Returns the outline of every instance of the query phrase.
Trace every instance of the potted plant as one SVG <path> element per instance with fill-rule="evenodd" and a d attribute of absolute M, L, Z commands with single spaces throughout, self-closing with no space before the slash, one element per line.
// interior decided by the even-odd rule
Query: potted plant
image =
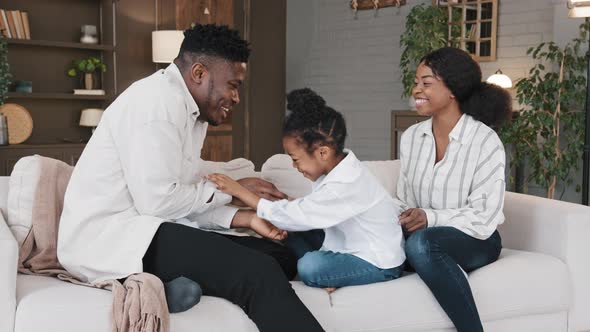
<path fill-rule="evenodd" d="M 7 95 L 10 83 L 11 75 L 9 69 L 8 58 L 7 60 L 8 50 L 7 43 L 4 37 L 0 33 L 0 105 L 3 105 Z"/>
<path fill-rule="evenodd" d="M 415 72 L 421 58 L 428 53 L 436 49 L 447 46 L 448 42 L 448 14 L 446 8 L 424 4 L 420 4 L 413 7 L 406 18 L 405 30 L 400 39 L 400 45 L 403 49 L 400 61 L 400 65 L 403 87 L 402 96 L 411 96 L 411 92 L 415 76 Z"/>
<path fill-rule="evenodd" d="M 90 57 L 90 58 L 78 60 L 74 60 L 72 63 L 72 67 L 68 70 L 67 74 L 72 77 L 76 76 L 83 73 L 84 84 L 84 88 L 90 90 L 96 88 L 95 83 L 94 75 L 96 71 L 106 72 L 106 65 L 98 58 L 94 57 Z"/>
<path fill-rule="evenodd" d="M 584 116 L 583 109 L 586 96 L 586 82 L 585 71 L 587 67 L 587 61 L 580 49 L 588 49 L 585 43 L 590 26 L 590 22 L 580 24 L 580 37 L 574 39 L 562 49 L 553 42 L 543 43 L 526 51 L 538 63 L 530 69 L 528 77 L 519 80 L 515 86 L 517 99 L 521 107 L 517 117 L 509 124 L 503 127 L 499 133 L 504 143 L 512 145 L 511 157 L 513 166 L 526 164 L 526 171 L 528 175 L 524 180 L 525 187 L 530 181 L 545 188 L 547 197 L 553 199 L 558 185 L 562 188 L 562 196 L 567 187 L 573 183 L 573 174 L 578 168 L 582 153 L 584 128 Z M 575 191 L 580 191 L 579 184 Z"/>

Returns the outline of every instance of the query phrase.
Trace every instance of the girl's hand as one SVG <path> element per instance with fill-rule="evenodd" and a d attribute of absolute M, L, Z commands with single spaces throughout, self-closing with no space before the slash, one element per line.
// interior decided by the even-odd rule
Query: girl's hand
<path fill-rule="evenodd" d="M 227 176 L 222 174 L 214 173 L 216 174 L 209 174 L 207 177 L 208 180 L 213 182 L 217 185 L 217 189 L 223 192 L 234 196 L 238 195 L 241 190 L 247 190 L 241 186 L 238 182 Z"/>
<path fill-rule="evenodd" d="M 254 215 L 250 222 L 250 228 L 260 235 L 266 238 L 273 240 L 284 240 L 287 236 L 287 232 L 273 225 L 267 221 L 258 217 L 258 216 Z"/>
<path fill-rule="evenodd" d="M 411 233 L 417 230 L 422 229 L 427 227 L 428 223 L 426 214 L 424 210 L 417 208 L 410 208 L 402 213 L 399 217 L 399 223 L 406 232 Z"/>

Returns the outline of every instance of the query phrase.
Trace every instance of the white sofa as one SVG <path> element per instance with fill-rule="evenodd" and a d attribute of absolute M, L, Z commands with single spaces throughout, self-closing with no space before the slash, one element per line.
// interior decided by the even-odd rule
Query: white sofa
<path fill-rule="evenodd" d="M 498 261 L 468 275 L 486 331 L 580 331 L 590 329 L 590 208 L 584 206 L 507 192 L 505 207 L 506 223 L 501 227 L 504 249 Z M 17 244 L 5 222 L 0 221 L 0 332 L 75 331 L 110 331 L 111 292 L 74 285 L 51 278 L 16 274 Z M 324 290 L 307 287 L 296 281 L 291 283 L 297 293 L 327 331 L 454 331 L 452 325 L 427 288 L 414 273 L 393 281 L 364 286 L 341 288 L 329 296 Z M 199 304 L 187 312 L 171 315 L 171 331 L 257 331 L 256 327 L 238 307 L 223 299 L 205 296 Z M 367 163 L 389 191 L 394 189 L 399 166 L 398 161 Z M 0 177 L 0 207 L 5 218 L 8 178 Z M 268 179 L 275 180 L 292 173 L 269 173 Z M 290 168 L 290 161 L 284 158 L 279 162 Z"/>

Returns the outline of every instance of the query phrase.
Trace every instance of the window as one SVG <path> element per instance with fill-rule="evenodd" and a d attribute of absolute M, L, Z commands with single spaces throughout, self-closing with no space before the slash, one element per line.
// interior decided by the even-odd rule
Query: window
<path fill-rule="evenodd" d="M 442 6 L 447 7 L 449 20 L 448 44 L 451 46 L 462 48 L 471 54 L 475 60 L 483 62 L 496 60 L 496 42 L 497 24 L 498 0 L 433 0 L 433 5 Z"/>

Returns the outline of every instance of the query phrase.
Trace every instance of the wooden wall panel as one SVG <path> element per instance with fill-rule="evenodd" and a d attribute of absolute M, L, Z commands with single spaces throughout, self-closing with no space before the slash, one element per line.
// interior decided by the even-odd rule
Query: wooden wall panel
<path fill-rule="evenodd" d="M 211 23 L 224 24 L 234 28 L 234 0 L 176 0 L 176 28 L 180 30 L 187 29 L 193 22 L 197 22 L 203 24 Z M 205 9 L 208 9 L 209 15 L 205 14 Z"/>

